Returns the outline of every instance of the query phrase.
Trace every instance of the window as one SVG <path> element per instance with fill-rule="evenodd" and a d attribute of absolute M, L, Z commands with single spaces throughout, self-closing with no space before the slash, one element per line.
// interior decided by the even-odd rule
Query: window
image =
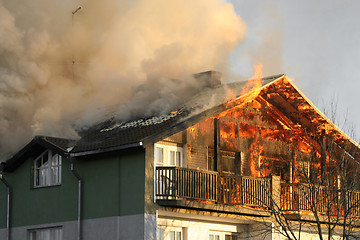
<path fill-rule="evenodd" d="M 155 162 L 157 166 L 163 166 L 164 164 L 164 148 L 162 147 L 156 146 L 155 149 Z"/>
<path fill-rule="evenodd" d="M 172 146 L 159 144 L 155 144 L 155 152 L 154 150 L 155 164 L 157 166 L 177 166 L 182 167 L 184 166 L 183 155 L 183 148 L 181 147 Z"/>
<path fill-rule="evenodd" d="M 180 230 L 171 230 L 170 233 L 170 240 L 182 240 L 182 231 Z"/>
<path fill-rule="evenodd" d="M 220 235 L 219 234 L 211 233 L 209 235 L 209 240 L 220 240 Z"/>
<path fill-rule="evenodd" d="M 240 235 L 236 234 L 225 234 L 225 240 L 240 240 Z"/>
<path fill-rule="evenodd" d="M 62 240 L 62 228 L 60 227 L 55 227 L 53 228 L 49 228 L 37 229 L 29 230 L 29 239 L 32 240 Z"/>
<path fill-rule="evenodd" d="M 170 150 L 170 165 L 173 166 L 181 166 L 182 164 L 182 152 L 178 151 L 180 150 L 174 149 L 172 150 Z"/>
<path fill-rule="evenodd" d="M 47 150 L 34 160 L 34 187 L 41 187 L 59 185 L 61 184 L 61 156 L 57 154 L 53 154 L 51 150 Z"/>
<path fill-rule="evenodd" d="M 158 227 L 157 232 L 157 240 L 185 240 L 184 233 L 184 229 L 180 227 Z"/>
<path fill-rule="evenodd" d="M 235 174 L 236 170 L 235 163 L 235 152 L 223 151 L 221 151 L 221 156 L 222 172 L 226 174 Z"/>
<path fill-rule="evenodd" d="M 157 228 L 157 240 L 165 240 L 165 229 L 163 228 Z"/>
<path fill-rule="evenodd" d="M 209 234 L 209 240 L 240 240 L 241 238 L 239 233 L 230 233 L 222 232 L 210 231 Z"/>

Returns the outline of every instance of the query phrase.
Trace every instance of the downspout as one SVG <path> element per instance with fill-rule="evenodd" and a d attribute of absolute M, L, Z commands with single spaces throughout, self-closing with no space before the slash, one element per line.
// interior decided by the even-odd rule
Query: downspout
<path fill-rule="evenodd" d="M 83 181 L 81 177 L 74 167 L 74 162 L 75 158 L 74 157 L 70 157 L 67 159 L 69 159 L 71 166 L 71 171 L 78 181 L 78 211 L 77 216 L 78 214 L 77 221 L 77 240 L 81 240 L 82 238 L 82 187 Z"/>
<path fill-rule="evenodd" d="M 10 206 L 11 196 L 11 187 L 10 185 L 3 176 L 3 170 L 4 166 L 3 162 L 0 166 L 0 179 L 6 187 L 7 189 L 7 204 L 6 221 L 6 239 L 8 240 L 12 239 L 10 237 L 10 210 L 11 204 Z"/>

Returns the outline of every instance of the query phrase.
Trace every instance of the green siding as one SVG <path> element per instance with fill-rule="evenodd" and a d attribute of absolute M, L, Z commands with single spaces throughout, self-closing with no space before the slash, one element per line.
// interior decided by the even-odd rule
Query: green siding
<path fill-rule="evenodd" d="M 6 209 L 7 193 L 7 189 L 4 184 L 0 181 L 0 228 L 6 228 Z"/>
<path fill-rule="evenodd" d="M 118 211 L 118 191 L 119 187 L 118 180 L 118 157 L 111 157 L 103 159 L 83 159 L 76 162 L 75 167 L 83 179 L 83 192 L 84 196 L 83 201 L 83 219 L 106 217 L 107 216 L 115 216 Z"/>
<path fill-rule="evenodd" d="M 88 219 L 122 215 L 127 215 L 144 213 L 144 188 L 145 150 L 138 148 L 133 150 L 120 152 L 116 154 L 87 158 L 77 159 L 75 162 L 75 168 L 83 179 L 83 219 Z M 62 162 L 62 185 L 42 188 L 33 188 L 32 183 L 33 179 L 32 174 L 32 159 L 29 159 L 19 167 L 12 173 L 5 173 L 4 177 L 9 182 L 13 189 L 12 202 L 12 219 L 11 223 L 13 227 L 68 221 L 75 221 L 77 218 L 77 207 L 78 185 L 77 179 L 73 175 L 70 170 L 70 163 L 64 158 Z M 6 228 L 6 188 L 0 182 L 0 228 Z"/>
<path fill-rule="evenodd" d="M 76 197 L 77 187 L 74 183 L 74 180 L 69 171 L 65 171 L 71 167 L 67 161 L 63 161 L 62 182 L 62 186 L 56 186 L 40 188 L 32 188 L 32 160 L 30 159 L 16 169 L 15 173 L 4 174 L 6 179 L 12 187 L 11 216 L 11 223 L 13 227 L 34 224 L 40 224 L 50 222 L 56 222 L 65 221 L 69 219 L 76 219 Z M 1 213 L 1 216 L 6 216 L 6 207 L 0 209 Z M 6 194 L 6 189 L 4 188 L 1 194 Z M 1 204 L 2 207 L 6 202 Z"/>
<path fill-rule="evenodd" d="M 145 202 L 144 198 L 145 190 L 145 154 L 144 149 L 141 153 L 137 153 L 130 156 L 121 156 L 119 169 L 120 177 L 119 181 L 120 185 L 120 199 L 119 203 L 120 207 L 119 216 L 128 215 L 144 213 L 144 208 Z"/>

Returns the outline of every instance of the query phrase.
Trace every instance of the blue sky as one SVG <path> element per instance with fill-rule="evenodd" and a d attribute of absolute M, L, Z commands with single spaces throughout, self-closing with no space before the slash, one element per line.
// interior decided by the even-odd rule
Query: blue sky
<path fill-rule="evenodd" d="M 356 136 L 360 137 L 360 110 L 358 98 L 360 86 L 360 17 L 358 13 L 360 9 L 360 1 L 289 1 L 283 0 L 277 1 L 261 0 L 230 0 L 236 11 L 247 24 L 247 38 L 235 50 L 231 56 L 231 69 L 242 76 L 247 77 L 252 75 L 252 64 L 259 62 L 264 64 L 264 76 L 283 73 L 294 79 L 295 83 L 315 105 L 322 109 L 331 110 L 331 102 L 337 102 L 337 123 L 342 129 L 345 120 L 345 128 L 355 128 Z"/>

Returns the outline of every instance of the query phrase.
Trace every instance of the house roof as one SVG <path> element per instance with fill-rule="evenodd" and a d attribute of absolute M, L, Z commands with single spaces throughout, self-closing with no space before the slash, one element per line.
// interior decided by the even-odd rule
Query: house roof
<path fill-rule="evenodd" d="M 60 154 L 71 156 L 81 156 L 118 150 L 126 148 L 150 144 L 165 138 L 183 130 L 199 122 L 222 112 L 237 105 L 251 100 L 264 101 L 278 109 L 282 112 L 281 119 L 285 125 L 312 127 L 316 126 L 319 131 L 323 131 L 334 136 L 341 147 L 347 149 L 350 144 L 352 150 L 356 153 L 356 157 L 360 157 L 360 149 L 357 143 L 355 142 L 345 134 L 314 106 L 297 87 L 283 74 L 260 79 L 262 85 L 257 95 L 251 96 L 251 90 L 243 92 L 246 82 L 239 82 L 220 85 L 215 87 L 206 89 L 181 106 L 166 114 L 159 116 L 135 119 L 124 121 L 114 118 L 108 120 L 100 123 L 79 133 L 81 137 L 77 142 L 73 140 L 49 137 L 36 137 L 27 145 L 10 159 L 6 163 L 12 169 L 23 162 L 28 153 L 33 153 L 32 148 L 47 147 L 55 150 Z"/>
<path fill-rule="evenodd" d="M 58 154 L 65 156 L 68 151 L 75 145 L 76 141 L 67 139 L 53 137 L 43 136 L 35 136 L 31 141 L 11 158 L 6 161 L 4 171 L 12 171 L 22 164 L 26 160 L 31 157 L 35 157 L 37 156 L 46 149 L 49 149 Z"/>
<path fill-rule="evenodd" d="M 145 118 L 141 118 L 128 121 L 122 121 L 114 118 L 99 124 L 80 133 L 81 137 L 71 152 L 76 155 L 85 152 L 91 152 L 114 148 L 120 146 L 142 142 L 148 143 L 152 136 L 157 135 L 163 136 L 165 132 L 173 128 L 179 131 L 176 127 L 185 123 L 186 126 L 190 126 L 200 119 L 210 117 L 210 114 L 214 114 L 216 109 L 221 109 L 222 104 L 226 104 L 229 100 L 229 91 L 240 93 L 246 82 L 238 82 L 224 85 L 219 85 L 214 88 L 209 88 L 199 94 L 181 106 L 164 115 Z M 284 75 L 278 75 L 270 77 L 263 78 L 261 83 L 267 84 L 279 78 Z M 173 133 L 174 131 L 169 132 Z"/>

